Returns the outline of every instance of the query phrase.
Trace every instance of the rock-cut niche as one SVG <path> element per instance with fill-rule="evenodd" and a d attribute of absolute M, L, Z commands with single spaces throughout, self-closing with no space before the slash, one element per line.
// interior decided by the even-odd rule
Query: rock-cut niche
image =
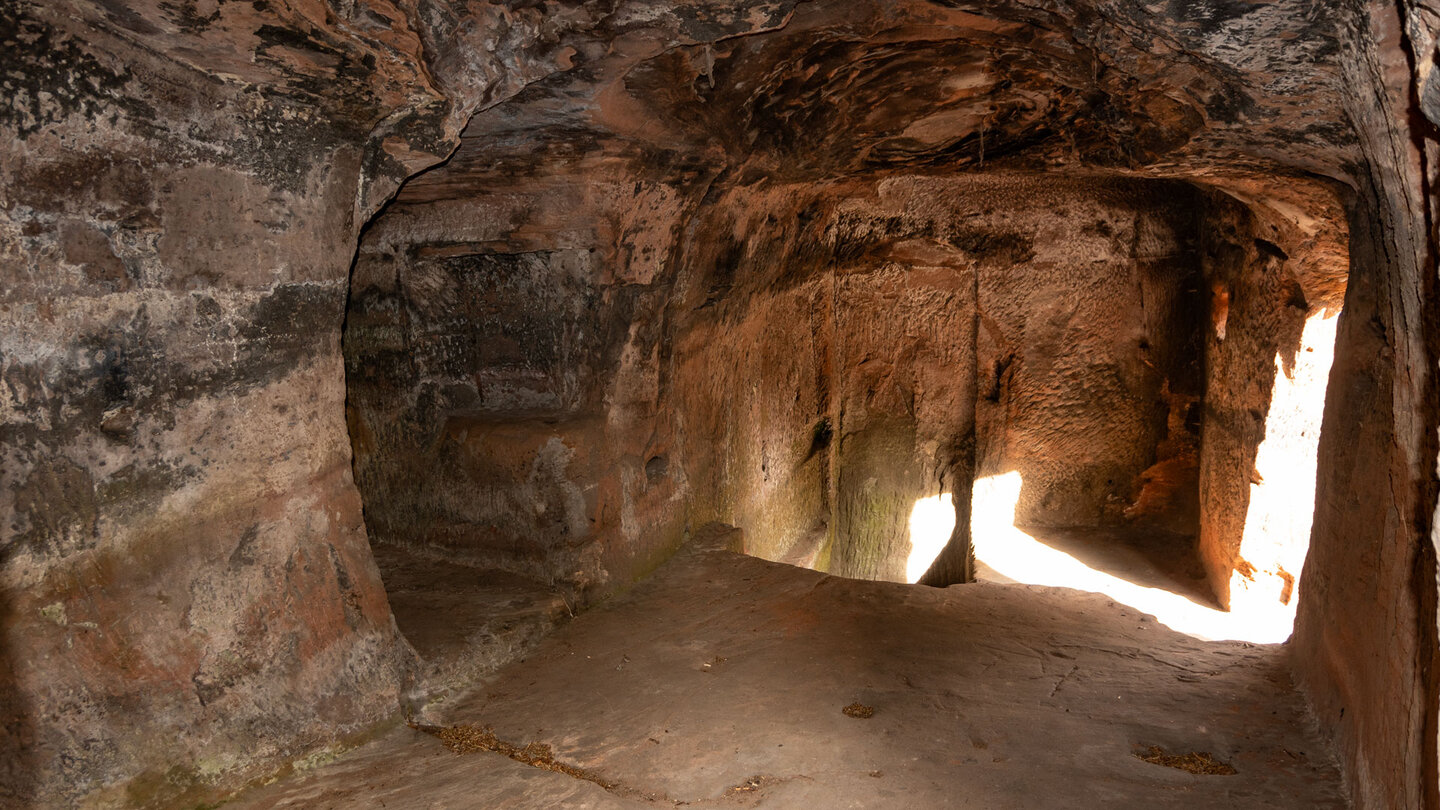
<path fill-rule="evenodd" d="M 476 116 L 447 164 L 411 180 L 364 232 L 354 271 L 345 333 L 350 427 L 368 528 L 384 569 L 387 549 L 532 578 L 582 603 L 636 581 L 712 520 L 743 528 L 747 553 L 852 577 L 949 583 L 969 579 L 972 491 L 1002 479 L 1019 482 L 1005 517 L 1036 530 L 1126 529 L 1163 537 L 1201 569 L 1222 605 L 1239 591 L 1290 603 L 1307 541 L 1323 393 L 1347 269 L 1341 211 L 1322 186 L 1286 180 L 1262 187 L 1128 173 L 1044 171 L 1022 153 L 1037 123 L 1017 114 L 982 132 L 940 140 L 933 108 L 894 109 L 896 133 L 845 153 L 832 133 L 803 151 L 786 134 L 798 123 L 776 110 L 807 95 L 737 96 L 757 68 L 699 48 L 663 54 L 594 89 L 594 75 L 559 74 Z M 953 513 L 946 551 L 916 567 L 914 517 L 928 500 Z M 951 49 L 925 63 L 969 76 L 992 111 L 1013 88 Z M 718 108 L 750 128 L 748 140 L 702 125 Z"/>

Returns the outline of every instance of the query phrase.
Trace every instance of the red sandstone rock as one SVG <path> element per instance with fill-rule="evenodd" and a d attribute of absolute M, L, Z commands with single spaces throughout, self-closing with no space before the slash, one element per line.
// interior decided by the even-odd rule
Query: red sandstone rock
<path fill-rule="evenodd" d="M 1424 189 L 1436 161 L 1430 73 L 1436 15 L 1428 2 L 1380 3 L 969 3 L 754 1 L 738 3 L 129 2 L 7 0 L 0 12 L 0 666 L 0 795 L 16 803 L 163 806 L 206 800 L 392 719 L 419 666 L 391 619 L 371 539 L 521 572 L 596 600 L 637 580 L 710 519 L 761 525 L 752 552 L 866 577 L 897 577 L 906 504 L 989 473 L 1023 469 L 1022 521 L 1188 523 L 1192 506 L 1154 486 L 1189 487 L 1193 433 L 1199 549 L 1221 598 L 1240 569 L 1246 497 L 1282 357 L 1308 312 L 1345 303 L 1322 440 L 1313 551 L 1302 580 L 1295 666 L 1340 748 L 1358 807 L 1417 807 L 1436 800 L 1435 555 L 1424 540 L 1435 501 L 1430 202 Z"/>

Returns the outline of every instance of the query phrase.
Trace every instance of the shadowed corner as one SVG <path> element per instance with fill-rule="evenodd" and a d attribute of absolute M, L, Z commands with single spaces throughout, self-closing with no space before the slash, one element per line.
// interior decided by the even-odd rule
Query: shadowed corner
<path fill-rule="evenodd" d="M 34 719 L 29 705 L 20 692 L 16 669 L 18 665 L 13 652 L 19 645 L 12 640 L 19 618 L 15 613 L 12 597 L 7 587 L 0 586 L 0 808 L 29 808 L 35 806 L 36 779 Z"/>

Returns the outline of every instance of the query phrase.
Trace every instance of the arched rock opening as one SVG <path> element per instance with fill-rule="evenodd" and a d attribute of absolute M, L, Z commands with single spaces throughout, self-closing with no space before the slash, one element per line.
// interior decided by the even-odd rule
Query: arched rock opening
<path fill-rule="evenodd" d="M 904 579 L 910 543 L 906 524 L 918 500 L 948 493 L 960 514 L 951 554 L 962 564 L 936 583 L 967 580 L 969 490 L 975 477 L 1020 472 L 1017 524 L 1053 528 L 1137 527 L 1176 534 L 1178 554 L 1197 554 L 1216 598 L 1228 605 L 1232 578 L 1295 581 L 1276 555 L 1251 561 L 1241 555 L 1258 447 L 1265 435 L 1279 355 L 1292 375 L 1305 318 L 1336 315 L 1345 292 L 1345 222 L 1333 182 L 1303 173 L 1346 154 L 1350 144 L 1313 120 L 1301 136 L 1282 123 L 1301 114 L 1298 97 L 1269 95 L 1262 106 L 1244 77 L 1212 64 L 1163 92 L 1138 86 L 1138 53 L 1100 54 L 1111 28 L 1061 30 L 1027 12 L 982 17 L 929 4 L 799 8 L 778 30 L 631 59 L 604 57 L 541 81 L 471 120 L 449 162 L 411 180 L 365 233 L 353 275 L 346 348 L 356 468 L 373 542 L 561 585 L 584 603 L 635 581 L 701 525 L 717 520 L 745 528 L 748 552 L 853 577 Z M 1334 92 L 1325 75 L 1289 78 L 1315 92 Z M 1224 121 L 1266 115 L 1267 127 L 1227 128 Z M 1320 403 L 1312 397 L 1307 412 L 1312 456 Z"/>

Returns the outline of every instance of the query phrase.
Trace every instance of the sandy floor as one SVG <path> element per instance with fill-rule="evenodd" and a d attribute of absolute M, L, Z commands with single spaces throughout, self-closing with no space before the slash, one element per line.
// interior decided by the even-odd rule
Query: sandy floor
<path fill-rule="evenodd" d="M 493 752 L 451 753 L 434 735 L 405 727 L 316 771 L 252 792 L 227 808 L 629 808 L 667 806 L 798 808 L 1341 808 L 1339 775 L 1289 682 L 1282 647 L 1196 641 L 1097 594 L 1034 586 L 986 583 L 944 589 L 842 579 L 722 551 L 682 553 L 634 591 L 555 630 L 525 659 L 502 668 L 466 696 L 430 707 L 425 722 L 485 727 L 514 747 L 546 743 L 563 773 L 534 767 Z M 1153 745 L 1175 756 L 1201 751 L 1235 769 L 1232 775 L 1201 775 L 1141 760 Z M 869 718 L 850 717 L 841 709 L 857 703 L 874 709 Z"/>

